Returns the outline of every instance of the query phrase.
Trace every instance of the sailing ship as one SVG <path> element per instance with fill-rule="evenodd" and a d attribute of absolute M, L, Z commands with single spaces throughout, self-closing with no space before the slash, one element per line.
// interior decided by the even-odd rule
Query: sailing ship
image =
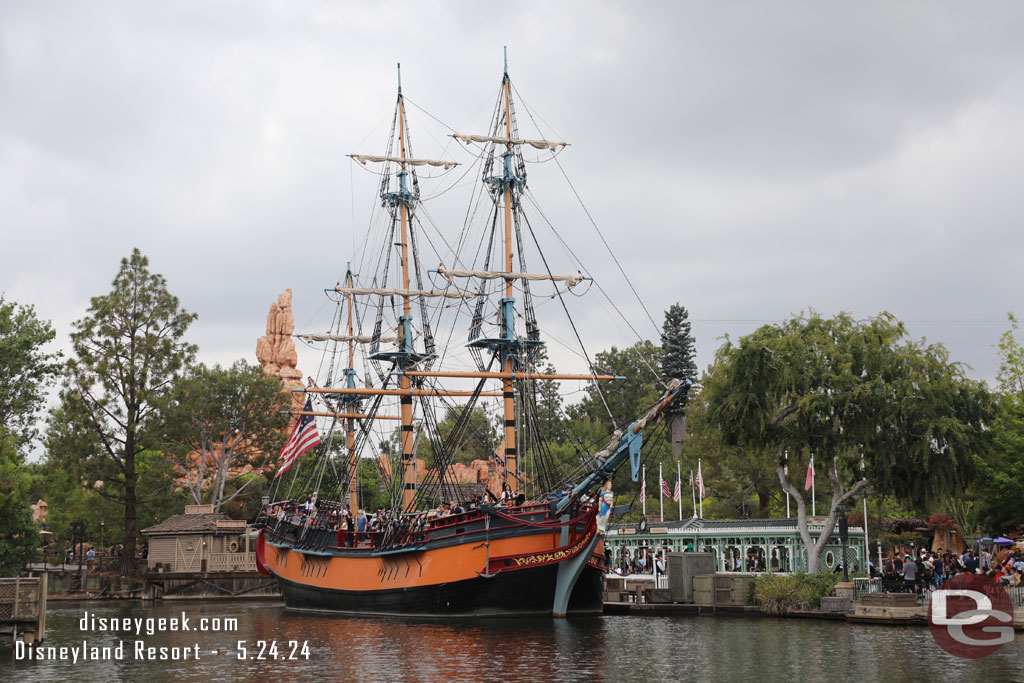
<path fill-rule="evenodd" d="M 578 374 L 543 371 L 544 345 L 535 312 L 535 289 L 546 286 L 545 302 L 563 301 L 571 289 L 590 278 L 553 272 L 541 253 L 538 269 L 527 269 L 527 253 L 541 246 L 524 210 L 527 161 L 524 149 L 549 159 L 566 148 L 565 142 L 520 137 L 507 61 L 490 128 L 485 134 L 450 133 L 461 148 L 473 152 L 481 181 L 474 193 L 477 207 L 487 206 L 489 216 L 480 235 L 470 238 L 471 219 L 455 244 L 439 233 L 451 266 L 424 271 L 419 253 L 431 236 L 425 232 L 421 169 L 447 174 L 457 163 L 414 156 L 400 74 L 393 123 L 384 155 L 352 154 L 354 161 L 379 168 L 380 226 L 369 237 L 358 270 L 374 268 L 371 276 L 349 270 L 336 287 L 327 290 L 338 306 L 329 332 L 300 335 L 308 343 L 323 343 L 327 360 L 320 376 L 305 389 L 306 407 L 292 415 L 316 418 L 325 426 L 323 444 L 297 462 L 258 518 L 257 563 L 260 571 L 278 579 L 287 608 L 307 611 L 390 615 L 453 616 L 529 614 L 566 615 L 602 612 L 604 557 L 600 514 L 597 490 L 628 462 L 637 481 L 644 432 L 687 388 L 676 380 L 665 385 L 665 394 L 626 429 L 616 431 L 602 449 L 577 445 L 573 458 L 552 458 L 539 428 L 537 384 L 556 382 L 610 382 L 620 378 L 591 371 Z M 360 462 L 391 429 L 394 456 L 372 457 L 389 503 L 365 529 L 348 520 L 360 510 Z M 476 443 L 502 490 L 469 500 L 451 474 L 455 460 Z M 496 425 L 496 445 L 474 436 L 482 423 Z M 429 469 L 418 466 L 422 436 L 429 442 Z M 464 338 L 445 331 L 461 328 Z"/>

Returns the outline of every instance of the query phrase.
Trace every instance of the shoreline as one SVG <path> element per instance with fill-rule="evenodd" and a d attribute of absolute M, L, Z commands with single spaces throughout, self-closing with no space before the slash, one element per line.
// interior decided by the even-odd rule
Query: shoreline
<path fill-rule="evenodd" d="M 884 626 L 928 626 L 927 606 L 900 608 L 876 608 L 877 613 L 859 614 L 855 612 L 827 612 L 819 610 L 793 611 L 786 614 L 770 614 L 753 605 L 735 606 L 725 605 L 721 606 L 701 605 L 690 603 L 653 603 L 605 602 L 603 614 L 619 616 L 686 616 L 709 617 L 720 616 L 738 618 L 812 619 Z M 1013 626 L 1015 631 L 1024 631 L 1024 607 L 1015 607 Z"/>

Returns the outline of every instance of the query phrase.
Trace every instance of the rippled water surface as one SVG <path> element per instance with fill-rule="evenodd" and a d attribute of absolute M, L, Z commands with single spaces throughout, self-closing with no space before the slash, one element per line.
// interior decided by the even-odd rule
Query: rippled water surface
<path fill-rule="evenodd" d="M 865 626 L 813 620 L 724 617 L 598 617 L 582 619 L 507 619 L 440 621 L 328 617 L 287 612 L 279 603 L 223 601 L 155 603 L 49 603 L 46 645 L 115 645 L 124 640 L 126 661 L 17 661 L 9 640 L 0 645 L 0 681 L 117 680 L 258 680 L 489 681 L 625 681 L 700 680 L 736 683 L 774 681 L 1024 681 L 1024 632 L 994 655 L 974 662 L 949 656 L 934 643 L 927 628 Z M 102 633 L 78 628 L 85 611 L 98 617 L 169 618 L 185 614 L 194 630 L 203 617 L 238 618 L 236 632 Z M 290 655 L 289 641 L 308 642 L 309 659 L 238 660 L 238 640 L 246 640 L 247 655 L 255 656 L 258 640 L 277 642 L 279 657 Z M 135 659 L 133 641 L 144 640 L 147 647 L 199 648 L 199 661 L 152 661 Z"/>

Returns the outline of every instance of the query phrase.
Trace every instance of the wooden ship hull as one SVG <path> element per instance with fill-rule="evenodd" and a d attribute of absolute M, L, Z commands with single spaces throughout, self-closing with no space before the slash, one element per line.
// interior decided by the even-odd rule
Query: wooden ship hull
<path fill-rule="evenodd" d="M 600 614 L 603 608 L 604 559 L 593 508 L 585 508 L 576 519 L 562 522 L 546 520 L 548 505 L 534 505 L 506 514 L 475 511 L 432 521 L 426 529 L 379 549 L 373 547 L 372 533 L 351 545 L 344 533 L 266 521 L 257 541 L 257 562 L 259 570 L 279 580 L 287 608 L 305 611 L 371 615 L 460 616 L 561 615 Z"/>

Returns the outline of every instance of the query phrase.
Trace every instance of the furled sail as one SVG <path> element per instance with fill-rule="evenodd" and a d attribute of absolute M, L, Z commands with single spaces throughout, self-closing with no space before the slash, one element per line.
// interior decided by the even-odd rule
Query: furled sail
<path fill-rule="evenodd" d="M 437 167 L 442 167 L 447 170 L 458 165 L 458 163 L 453 161 L 409 158 L 404 158 L 397 156 L 385 156 L 361 154 L 351 154 L 350 157 L 365 165 L 368 162 L 392 162 L 403 163 L 415 166 L 422 166 L 427 165 Z"/>
<path fill-rule="evenodd" d="M 489 142 L 518 145 L 526 144 L 537 149 L 546 149 L 555 150 L 568 144 L 564 142 L 541 140 L 533 140 L 500 136 L 461 134 L 453 134 L 453 137 L 466 143 L 473 142 Z"/>
<path fill-rule="evenodd" d="M 451 281 L 458 277 L 475 277 L 487 280 L 497 279 L 512 280 L 555 281 L 564 282 L 570 288 L 578 284 L 585 279 L 581 274 L 569 275 L 553 275 L 537 273 L 481 271 L 473 270 L 445 269 L 439 268 L 437 272 Z"/>
<path fill-rule="evenodd" d="M 365 295 L 374 294 L 385 296 L 435 297 L 441 297 L 455 299 L 472 299 L 479 295 L 477 292 L 452 292 L 441 290 L 406 289 L 402 288 L 372 288 L 350 287 L 337 287 L 334 291 L 343 294 Z"/>
<path fill-rule="evenodd" d="M 382 337 L 376 338 L 371 335 L 345 335 L 322 333 L 316 333 L 312 334 L 300 334 L 295 336 L 307 342 L 320 341 L 333 341 L 346 342 L 350 341 L 358 343 L 368 343 L 379 342 L 388 343 L 397 341 L 397 337 Z"/>

